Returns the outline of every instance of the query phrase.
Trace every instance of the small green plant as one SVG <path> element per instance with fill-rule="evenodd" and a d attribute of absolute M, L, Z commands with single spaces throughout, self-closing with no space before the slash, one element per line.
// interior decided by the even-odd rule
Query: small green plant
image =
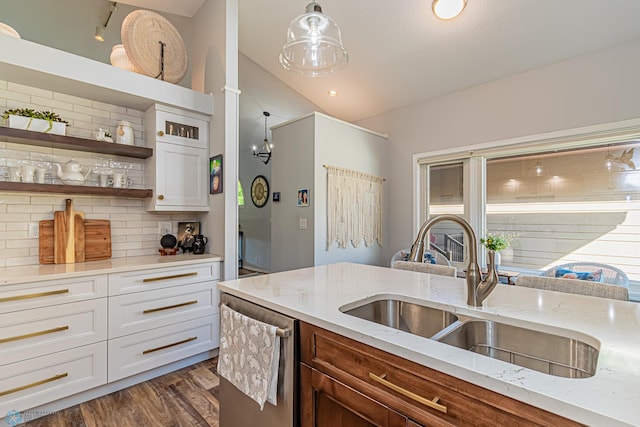
<path fill-rule="evenodd" d="M 53 122 L 58 122 L 65 123 L 65 125 L 69 126 L 69 123 L 65 120 L 61 118 L 58 114 L 50 111 L 38 111 L 28 108 L 18 108 L 12 109 L 5 110 L 2 116 L 4 120 L 8 119 L 10 115 L 13 115 L 45 120 L 49 123 L 49 128 L 44 132 L 49 132 L 53 126 Z"/>
<path fill-rule="evenodd" d="M 492 250 L 498 252 L 505 249 L 509 247 L 512 241 L 516 239 L 517 236 L 513 234 L 491 233 L 486 233 L 488 234 L 480 239 L 480 243 L 485 246 L 488 250 Z"/>

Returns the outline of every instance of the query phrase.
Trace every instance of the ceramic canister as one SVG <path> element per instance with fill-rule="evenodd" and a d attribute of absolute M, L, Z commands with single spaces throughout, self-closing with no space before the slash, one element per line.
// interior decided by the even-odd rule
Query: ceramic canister
<path fill-rule="evenodd" d="M 133 128 L 129 122 L 125 121 L 120 121 L 117 126 L 116 133 L 116 142 L 120 144 L 130 145 L 134 145 L 134 135 Z"/>

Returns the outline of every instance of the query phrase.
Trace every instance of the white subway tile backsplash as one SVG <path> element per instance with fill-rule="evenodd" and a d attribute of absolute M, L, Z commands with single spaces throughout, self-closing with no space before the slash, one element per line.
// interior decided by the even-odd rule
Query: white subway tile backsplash
<path fill-rule="evenodd" d="M 69 103 L 69 104 L 80 105 L 88 106 L 88 107 L 92 106 L 92 101 L 88 99 L 83 98 L 62 93 L 54 92 L 53 99 Z"/>
<path fill-rule="evenodd" d="M 17 101 L 21 103 L 30 103 L 30 95 L 6 90 L 0 90 L 0 97 L 8 101 L 6 105 L 10 108 L 22 108 L 21 105 L 14 105 Z"/>
<path fill-rule="evenodd" d="M 74 111 L 75 111 L 93 116 L 108 118 L 110 117 L 110 113 L 107 111 L 81 105 L 74 105 Z"/>
<path fill-rule="evenodd" d="M 60 115 L 63 119 L 67 119 L 66 118 L 63 111 L 62 113 L 61 110 L 72 110 L 73 104 L 66 102 L 49 98 L 42 97 L 38 96 L 31 96 L 31 102 L 38 107 L 37 110 L 49 110 L 54 111 Z"/>
<path fill-rule="evenodd" d="M 103 103 L 98 101 L 93 101 L 92 103 L 92 107 L 99 110 L 107 111 L 113 113 L 118 113 L 123 116 L 126 116 L 127 108 L 110 104 Z"/>
<path fill-rule="evenodd" d="M 40 97 L 52 99 L 53 97 L 53 92 L 49 90 L 42 89 L 24 85 L 12 82 L 8 82 L 7 89 L 14 92 L 26 94 Z"/>

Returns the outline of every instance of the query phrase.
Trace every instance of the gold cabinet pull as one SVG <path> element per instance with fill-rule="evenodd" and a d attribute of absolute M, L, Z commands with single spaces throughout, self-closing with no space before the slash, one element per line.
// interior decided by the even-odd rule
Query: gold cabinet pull
<path fill-rule="evenodd" d="M 191 337 L 174 343 L 150 349 L 145 350 L 141 353 L 144 354 L 142 355 L 154 352 L 168 348 L 176 346 L 192 341 L 197 340 L 197 337 Z"/>
<path fill-rule="evenodd" d="M 182 307 L 190 305 L 196 304 L 199 302 L 196 300 L 192 300 L 194 301 L 190 301 L 182 303 L 169 306 L 162 307 L 144 310 L 142 314 L 147 314 L 165 310 Z"/>
<path fill-rule="evenodd" d="M 157 135 L 161 137 L 164 136 L 164 132 L 160 130 L 160 131 L 157 132 Z"/>
<path fill-rule="evenodd" d="M 159 195 L 158 198 L 158 200 L 164 200 L 165 196 L 164 198 L 164 195 Z"/>
<path fill-rule="evenodd" d="M 424 405 L 439 411 L 443 413 L 447 413 L 447 407 L 438 403 L 439 397 L 435 397 L 431 400 L 418 395 L 395 384 L 385 379 L 386 373 L 381 375 L 377 375 L 370 372 L 370 378 L 379 383 L 403 395 Z"/>
<path fill-rule="evenodd" d="M 192 276 L 195 276 L 199 273 L 195 272 L 189 272 L 191 273 L 186 273 L 160 277 L 148 278 L 143 279 L 144 284 L 145 283 L 157 281 L 174 279 Z"/>
<path fill-rule="evenodd" d="M 19 300 L 35 298 L 54 295 L 69 293 L 69 289 L 60 289 L 62 290 L 57 290 L 37 293 L 24 295 L 19 295 L 10 297 L 0 298 L 0 303 L 5 302 L 15 301 Z"/>
<path fill-rule="evenodd" d="M 69 329 L 68 325 L 60 327 L 54 328 L 42 331 L 34 332 L 27 334 L 12 337 L 0 339 L 0 344 L 8 342 L 20 340 L 49 334 L 64 331 Z"/>
<path fill-rule="evenodd" d="M 31 388 L 58 380 L 64 378 L 68 376 L 68 372 L 64 372 L 66 373 L 56 375 L 52 377 L 32 383 L 4 391 L 0 391 L 0 397 L 21 391 Z"/>

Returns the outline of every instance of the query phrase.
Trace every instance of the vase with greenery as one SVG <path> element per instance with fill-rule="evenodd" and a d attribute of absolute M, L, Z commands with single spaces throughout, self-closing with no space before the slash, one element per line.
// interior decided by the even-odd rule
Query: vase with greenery
<path fill-rule="evenodd" d="M 67 126 L 69 125 L 67 121 L 63 119 L 56 113 L 49 111 L 38 111 L 28 108 L 18 108 L 12 109 L 5 110 L 2 117 L 6 121 L 12 116 L 20 116 L 30 118 L 26 125 L 26 129 L 30 130 L 33 120 L 36 119 L 42 120 L 48 123 L 48 127 L 42 131 L 48 134 L 53 128 L 55 123 L 63 123 Z"/>
<path fill-rule="evenodd" d="M 516 237 L 514 234 L 494 233 L 488 233 L 480 239 L 480 243 L 488 250 L 488 257 L 489 265 L 495 265 L 496 269 L 499 268 L 501 260 L 500 251 L 501 251 L 509 247 L 511 243 Z"/>

